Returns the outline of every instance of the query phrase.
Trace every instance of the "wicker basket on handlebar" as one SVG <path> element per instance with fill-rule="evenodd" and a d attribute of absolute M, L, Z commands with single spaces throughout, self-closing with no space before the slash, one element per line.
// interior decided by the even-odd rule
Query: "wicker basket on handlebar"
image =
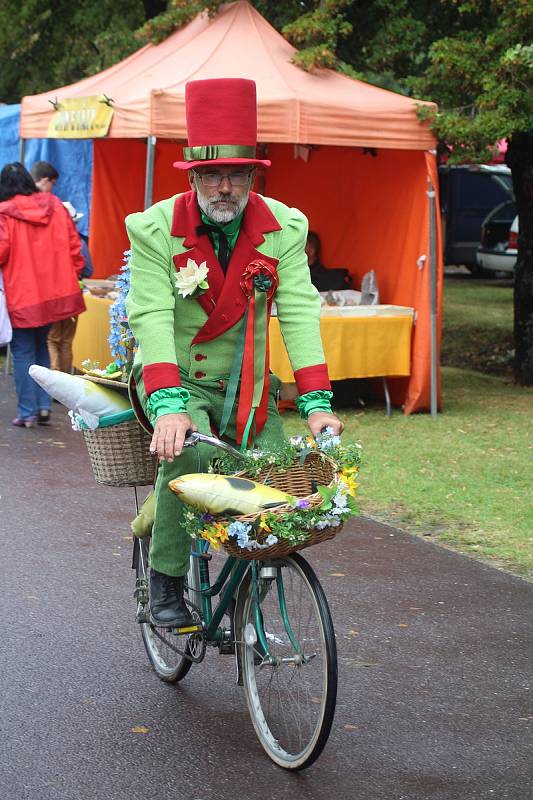
<path fill-rule="evenodd" d="M 281 472 L 270 469 L 266 469 L 252 479 L 283 491 L 297 498 L 308 502 L 308 509 L 319 508 L 323 501 L 321 494 L 315 490 L 317 486 L 334 486 L 338 481 L 337 473 L 338 467 L 333 460 L 315 451 L 309 454 L 302 465 L 298 456 L 288 470 Z M 222 544 L 229 555 L 248 560 L 278 558 L 288 555 L 293 551 L 300 550 L 332 538 L 338 534 L 344 525 L 340 519 L 337 527 L 326 527 L 321 530 L 310 530 L 305 540 L 296 542 L 280 539 L 273 545 L 252 550 L 239 547 L 236 542 L 227 541 Z M 269 510 L 269 514 L 282 516 L 290 513 L 293 509 L 287 504 Z M 252 514 L 236 516 L 235 520 L 245 523 L 252 523 L 262 514 Z M 252 477 L 244 473 L 238 473 L 239 477 Z"/>

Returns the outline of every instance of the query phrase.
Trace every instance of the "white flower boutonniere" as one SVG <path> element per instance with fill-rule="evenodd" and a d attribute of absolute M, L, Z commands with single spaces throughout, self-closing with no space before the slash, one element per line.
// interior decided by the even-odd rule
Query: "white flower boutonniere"
<path fill-rule="evenodd" d="M 192 295 L 199 290 L 207 290 L 209 285 L 206 279 L 209 269 L 205 261 L 198 265 L 193 259 L 189 258 L 186 267 L 181 267 L 176 276 L 176 286 L 180 295 L 185 298 Z"/>

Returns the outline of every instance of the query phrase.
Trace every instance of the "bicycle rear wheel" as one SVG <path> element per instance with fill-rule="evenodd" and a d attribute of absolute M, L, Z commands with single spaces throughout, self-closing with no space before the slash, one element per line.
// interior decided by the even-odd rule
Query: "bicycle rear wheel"
<path fill-rule="evenodd" d="M 203 646 L 201 635 L 195 634 L 178 635 L 170 629 L 152 625 L 149 621 L 149 589 L 148 568 L 149 538 L 135 539 L 134 546 L 134 564 L 136 572 L 136 586 L 135 595 L 137 602 L 137 617 L 140 622 L 143 642 L 153 669 L 162 680 L 169 683 L 175 683 L 185 678 L 193 663 L 190 656 L 194 658 Z M 196 621 L 200 623 L 200 614 L 192 607 L 191 612 Z"/>
<path fill-rule="evenodd" d="M 245 695 L 254 728 L 263 748 L 273 761 L 286 769 L 299 770 L 311 765 L 322 752 L 330 732 L 335 710 L 337 686 L 337 657 L 333 624 L 324 592 L 312 568 L 300 555 L 294 554 L 285 558 L 259 563 L 257 583 L 250 576 L 240 592 L 236 620 Z M 266 642 L 272 658 L 266 653 L 261 638 Z"/>

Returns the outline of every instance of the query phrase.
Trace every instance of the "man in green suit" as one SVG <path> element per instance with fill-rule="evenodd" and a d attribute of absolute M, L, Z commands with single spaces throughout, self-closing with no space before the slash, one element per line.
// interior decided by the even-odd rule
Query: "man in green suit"
<path fill-rule="evenodd" d="M 279 442 L 284 434 L 276 405 L 277 378 L 268 371 L 268 322 L 274 301 L 299 392 L 297 406 L 314 436 L 327 425 L 340 434 L 344 424 L 331 412 L 331 390 L 321 343 L 319 323 L 320 299 L 311 283 L 305 250 L 308 223 L 301 211 L 251 192 L 257 165 L 270 166 L 270 161 L 256 159 L 256 99 L 254 82 L 240 79 L 193 81 L 186 86 L 186 111 L 189 147 L 184 148 L 184 161 L 173 166 L 189 170 L 190 191 L 157 203 L 146 211 L 129 216 L 126 221 L 131 244 L 131 287 L 127 299 L 128 321 L 139 344 L 133 374 L 138 402 L 153 428 L 151 449 L 161 459 L 156 484 L 155 520 L 152 533 L 150 587 L 151 622 L 159 626 L 182 627 L 193 622 L 183 599 L 183 580 L 188 568 L 190 545 L 184 505 L 168 488 L 169 481 L 185 473 L 205 471 L 212 453 L 208 447 L 181 450 L 187 430 L 216 431 L 238 444 L 262 447 Z"/>

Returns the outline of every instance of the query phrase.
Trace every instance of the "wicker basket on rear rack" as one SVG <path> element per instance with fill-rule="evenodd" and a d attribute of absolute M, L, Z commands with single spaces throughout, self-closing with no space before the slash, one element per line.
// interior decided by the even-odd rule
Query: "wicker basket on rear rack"
<path fill-rule="evenodd" d="M 315 490 L 317 486 L 332 486 L 338 483 L 337 464 L 330 458 L 317 452 L 311 452 L 302 465 L 297 455 L 292 465 L 287 471 L 277 472 L 273 469 L 264 469 L 254 480 L 281 490 L 293 496 L 298 500 L 306 500 L 308 509 L 319 508 L 323 501 L 321 494 Z M 326 527 L 320 530 L 310 530 L 305 540 L 296 542 L 280 539 L 273 545 L 256 549 L 240 548 L 237 543 L 229 540 L 223 543 L 225 550 L 232 556 L 248 560 L 285 557 L 294 551 L 306 548 L 332 538 L 338 534 L 344 525 L 341 519 L 336 527 Z M 252 523 L 262 515 L 254 512 L 254 514 L 236 516 L 232 519 L 245 523 Z M 288 505 L 283 505 L 276 508 L 270 509 L 268 513 L 281 516 L 290 513 L 293 509 Z M 237 476 L 246 478 L 250 476 L 243 472 Z"/>
<path fill-rule="evenodd" d="M 83 435 L 90 459 L 95 479 L 98 484 L 118 487 L 150 485 L 154 483 L 157 464 L 157 458 L 149 452 L 151 437 L 136 420 L 133 409 L 100 419 L 100 427 L 94 430 L 83 429 Z"/>

